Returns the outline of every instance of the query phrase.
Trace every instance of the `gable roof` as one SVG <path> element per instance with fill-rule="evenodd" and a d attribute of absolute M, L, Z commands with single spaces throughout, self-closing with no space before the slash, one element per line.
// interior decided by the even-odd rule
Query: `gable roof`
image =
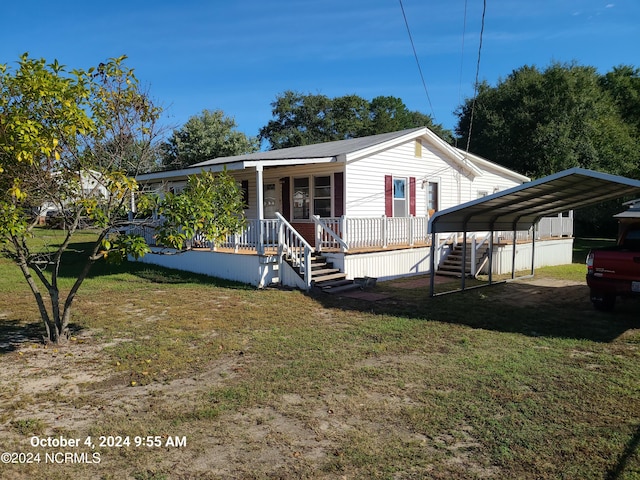
<path fill-rule="evenodd" d="M 242 170 L 246 168 L 313 164 L 335 162 L 353 162 L 377 152 L 383 151 L 413 140 L 422 139 L 445 156 L 459 171 L 472 178 L 482 175 L 485 168 L 490 165 L 492 169 L 510 177 L 516 181 L 523 182 L 530 179 L 515 172 L 473 155 L 468 154 L 450 145 L 425 127 L 404 130 L 363 137 L 281 149 L 257 152 L 248 154 L 215 158 L 195 164 L 183 169 L 142 174 L 135 177 L 141 181 L 146 181 L 173 178 L 181 178 L 198 173 L 202 170 L 218 171 L 224 168 L 228 170 Z"/>
<path fill-rule="evenodd" d="M 350 154 L 373 147 L 380 148 L 390 142 L 394 144 L 399 140 L 405 141 L 405 137 L 413 138 L 419 136 L 425 128 L 418 128 L 407 130 L 387 133 L 364 137 L 348 139 L 294 147 L 279 149 L 234 156 L 217 158 L 198 163 L 192 166 L 199 167 L 244 161 L 271 161 L 305 159 L 320 159 L 328 157 L 345 157 Z"/>

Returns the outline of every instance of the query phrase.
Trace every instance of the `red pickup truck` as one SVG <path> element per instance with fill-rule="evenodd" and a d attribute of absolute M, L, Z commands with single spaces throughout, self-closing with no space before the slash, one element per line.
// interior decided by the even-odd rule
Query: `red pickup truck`
<path fill-rule="evenodd" d="M 616 298 L 626 296 L 640 296 L 640 222 L 636 222 L 625 225 L 621 223 L 621 232 L 619 236 L 617 246 L 590 251 L 587 257 L 587 270 L 586 280 L 590 290 L 591 300 L 596 310 L 611 311 L 614 307 Z"/>

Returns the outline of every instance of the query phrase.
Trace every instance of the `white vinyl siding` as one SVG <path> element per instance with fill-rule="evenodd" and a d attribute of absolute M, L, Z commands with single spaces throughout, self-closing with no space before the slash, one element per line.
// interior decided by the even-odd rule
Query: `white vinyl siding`
<path fill-rule="evenodd" d="M 477 191 L 487 191 L 491 194 L 497 188 L 504 189 L 520 184 L 490 171 L 484 170 L 482 175 L 472 179 L 461 173 L 446 160 L 441 152 L 424 143 L 422 147 L 422 158 L 415 157 L 415 141 L 409 141 L 402 145 L 349 163 L 346 167 L 345 183 L 346 197 L 346 215 L 356 217 L 373 217 L 382 216 L 385 211 L 384 177 L 390 174 L 394 179 L 415 177 L 416 181 L 416 216 L 425 216 L 427 212 L 427 190 L 429 182 L 438 182 L 439 202 L 438 209 L 441 210 L 476 199 Z M 407 195 L 409 186 L 407 180 Z M 407 211 L 409 206 L 407 200 Z"/>

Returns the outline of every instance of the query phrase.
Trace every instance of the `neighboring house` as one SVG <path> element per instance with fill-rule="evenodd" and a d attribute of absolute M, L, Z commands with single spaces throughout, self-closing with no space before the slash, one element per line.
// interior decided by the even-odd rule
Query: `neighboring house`
<path fill-rule="evenodd" d="M 620 238 L 624 231 L 631 223 L 635 223 L 640 222 L 640 199 L 636 199 L 624 203 L 623 205 L 627 206 L 627 210 L 626 210 L 613 216 L 618 219 L 618 241 L 620 241 Z"/>
<path fill-rule="evenodd" d="M 106 198 L 110 195 L 105 185 L 102 174 L 94 170 L 87 170 L 80 173 L 80 181 L 77 187 L 78 189 L 74 195 L 75 199 L 85 197 L 97 197 Z M 38 218 L 38 222 L 42 224 L 46 223 L 49 216 L 61 214 L 73 200 L 67 200 L 61 199 L 58 203 L 50 201 L 44 203 L 35 209 L 34 213 Z M 58 178 L 58 183 L 62 181 L 59 175 L 54 174 L 54 178 Z"/>
<path fill-rule="evenodd" d="M 429 254 L 427 228 L 429 216 L 438 211 L 524 183 L 528 178 L 489 161 L 452 147 L 425 127 L 366 137 L 209 160 L 181 170 L 143 174 L 136 178 L 146 191 L 179 191 L 185 186 L 187 177 L 205 170 L 218 171 L 225 169 L 234 176 L 242 187 L 248 207 L 245 213 L 249 221 L 247 230 L 213 251 L 195 250 L 175 255 L 146 255 L 143 261 L 249 283 L 262 287 L 272 283 L 308 288 L 312 283 L 330 285 L 330 281 L 372 276 L 381 280 L 429 272 Z M 445 257 L 456 241 L 455 237 L 439 240 L 438 256 Z M 323 258 L 312 265 L 313 258 L 320 250 Z M 157 252 L 167 253 L 167 249 L 153 249 Z"/>

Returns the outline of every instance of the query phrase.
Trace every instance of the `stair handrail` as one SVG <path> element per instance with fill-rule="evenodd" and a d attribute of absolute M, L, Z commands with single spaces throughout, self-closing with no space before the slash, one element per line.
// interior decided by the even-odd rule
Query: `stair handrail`
<path fill-rule="evenodd" d="M 473 234 L 472 239 L 472 246 L 470 268 L 470 272 L 471 276 L 475 278 L 481 269 L 485 262 L 478 268 L 478 252 L 483 245 L 488 242 L 492 232 L 488 232 L 479 242 L 476 235 L 478 234 Z"/>
<path fill-rule="evenodd" d="M 450 244 L 454 246 L 457 244 L 457 233 L 451 233 L 447 238 L 443 239 L 439 239 L 439 244 L 436 246 L 437 250 L 438 265 L 446 258 L 444 255 L 444 250 L 446 246 Z"/>
<path fill-rule="evenodd" d="M 311 255 L 315 250 L 302 236 L 280 213 L 276 212 L 276 217 L 279 221 L 278 236 L 279 254 L 280 258 L 284 253 L 288 254 L 293 267 L 297 268 L 304 279 L 305 284 L 309 289 L 311 286 Z M 284 248 L 284 252 L 279 250 Z"/>
<path fill-rule="evenodd" d="M 315 225 L 316 237 L 316 244 L 319 250 L 322 246 L 322 241 L 321 234 L 317 232 L 319 228 L 336 242 L 339 246 L 341 252 L 348 252 L 348 245 L 339 235 L 326 225 L 326 223 L 317 215 L 312 215 L 312 219 Z"/>

